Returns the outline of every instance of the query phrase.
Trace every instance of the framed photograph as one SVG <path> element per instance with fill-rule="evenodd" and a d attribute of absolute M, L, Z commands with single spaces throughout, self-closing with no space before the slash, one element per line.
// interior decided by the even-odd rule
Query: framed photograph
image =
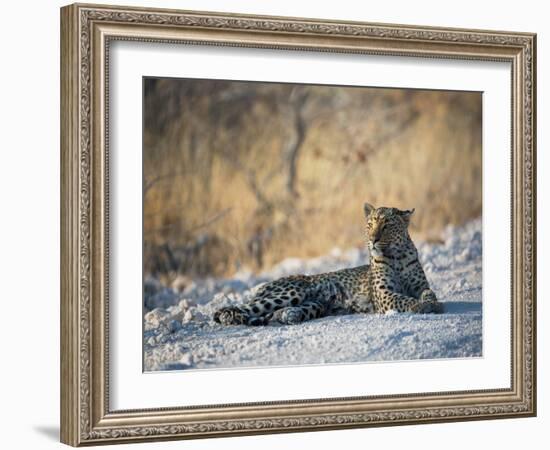
<path fill-rule="evenodd" d="M 83 445 L 532 416 L 536 414 L 536 276 L 535 145 L 536 35 L 529 33 L 457 29 L 74 4 L 61 9 L 61 235 L 61 441 L 69 445 Z"/>

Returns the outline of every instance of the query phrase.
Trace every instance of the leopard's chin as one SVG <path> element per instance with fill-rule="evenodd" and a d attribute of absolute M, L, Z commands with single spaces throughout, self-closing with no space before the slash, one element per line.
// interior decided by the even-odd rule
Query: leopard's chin
<path fill-rule="evenodd" d="M 369 250 L 372 257 L 382 257 L 384 256 L 382 250 L 376 249 L 377 248 L 373 248 Z"/>
<path fill-rule="evenodd" d="M 384 256 L 384 252 L 382 247 L 378 242 L 373 244 L 371 243 L 369 246 L 369 251 L 371 256 L 374 257 L 382 257 Z"/>

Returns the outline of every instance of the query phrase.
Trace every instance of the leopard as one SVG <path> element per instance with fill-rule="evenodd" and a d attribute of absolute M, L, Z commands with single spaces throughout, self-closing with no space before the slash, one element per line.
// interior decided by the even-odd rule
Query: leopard
<path fill-rule="evenodd" d="M 368 264 L 325 273 L 309 275 L 291 275 L 268 282 L 259 287 L 250 301 L 243 304 L 219 308 L 213 315 L 214 321 L 222 325 L 246 325 L 253 326 L 275 324 L 294 325 L 332 315 L 364 313 L 369 314 L 407 313 L 434 314 L 443 313 L 443 306 L 430 286 L 418 256 L 418 251 L 409 234 L 409 225 L 415 209 L 403 210 L 393 207 L 377 207 L 365 202 L 363 209 L 366 223 L 365 234 L 369 258 Z"/>

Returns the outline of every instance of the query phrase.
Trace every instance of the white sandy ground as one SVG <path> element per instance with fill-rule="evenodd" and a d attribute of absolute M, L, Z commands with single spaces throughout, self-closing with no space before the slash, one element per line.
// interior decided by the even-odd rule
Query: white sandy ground
<path fill-rule="evenodd" d="M 213 322 L 212 315 L 219 307 L 248 301 L 259 284 L 287 275 L 300 273 L 312 274 L 365 264 L 369 261 L 366 251 L 355 249 L 347 251 L 334 250 L 327 256 L 306 260 L 290 258 L 283 261 L 271 270 L 256 276 L 249 272 L 239 272 L 230 279 L 211 279 L 191 283 L 181 292 L 162 287 L 155 279 L 146 279 L 144 338 L 144 371 L 269 366 L 376 361 L 473 357 L 482 355 L 482 253 L 481 220 L 477 219 L 461 227 L 448 227 L 443 234 L 443 244 L 417 243 L 420 257 L 430 284 L 444 305 L 444 313 L 439 315 L 424 314 L 352 315 L 332 316 L 292 326 L 274 325 L 263 327 L 232 326 L 225 327 Z"/>

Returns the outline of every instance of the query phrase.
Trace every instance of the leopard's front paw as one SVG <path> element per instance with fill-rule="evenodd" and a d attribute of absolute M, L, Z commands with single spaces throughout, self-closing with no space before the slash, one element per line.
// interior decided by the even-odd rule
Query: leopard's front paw
<path fill-rule="evenodd" d="M 430 289 L 426 289 L 422 291 L 422 292 L 419 299 L 421 303 L 430 302 L 437 302 L 437 298 L 434 292 Z"/>
<path fill-rule="evenodd" d="M 240 325 L 247 324 L 249 319 L 248 314 L 236 307 L 225 307 L 215 312 L 213 317 L 215 322 L 219 323 L 223 325 Z"/>
<path fill-rule="evenodd" d="M 430 313 L 439 314 L 443 312 L 443 304 L 437 300 L 435 293 L 431 289 L 427 289 L 422 292 L 420 296 L 419 303 L 415 309 L 415 312 L 420 313 Z"/>

